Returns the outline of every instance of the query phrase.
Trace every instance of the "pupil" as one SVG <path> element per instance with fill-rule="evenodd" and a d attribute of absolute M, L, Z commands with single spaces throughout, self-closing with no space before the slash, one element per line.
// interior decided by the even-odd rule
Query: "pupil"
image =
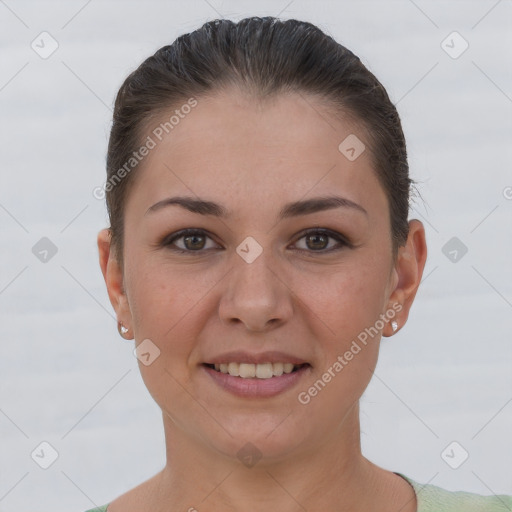
<path fill-rule="evenodd" d="M 318 240 L 319 238 L 323 238 L 325 242 L 326 236 L 327 235 L 321 234 L 315 234 L 313 235 L 309 235 L 308 240 L 314 239 Z M 316 248 L 321 248 L 319 249 L 325 248 L 325 243 L 320 245 L 322 245 L 322 247 L 318 247 L 318 245 Z M 314 248 L 316 247 L 312 247 Z"/>
<path fill-rule="evenodd" d="M 190 247 L 186 245 L 188 241 L 193 240 L 195 240 L 203 238 L 199 235 L 190 235 L 186 237 L 185 238 L 185 244 L 189 249 Z M 194 243 L 192 243 L 192 248 L 201 248 L 202 248 L 200 243 L 199 245 L 201 246 L 197 247 L 197 246 L 194 247 Z"/>

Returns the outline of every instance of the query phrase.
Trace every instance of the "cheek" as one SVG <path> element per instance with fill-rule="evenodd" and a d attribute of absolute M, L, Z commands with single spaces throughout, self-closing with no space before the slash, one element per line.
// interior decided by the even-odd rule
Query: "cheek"
<path fill-rule="evenodd" d="M 143 337 L 157 337 L 157 333 L 164 328 L 170 329 L 170 324 L 182 315 L 182 310 L 186 310 L 193 297 L 189 297 L 190 286 L 186 286 L 182 273 L 157 263 L 154 258 L 146 256 L 139 248 L 139 255 L 135 249 L 130 257 L 126 278 L 128 295 L 136 339 Z"/>
<path fill-rule="evenodd" d="M 309 385 L 314 387 L 304 391 L 311 397 L 315 395 L 316 405 L 312 406 L 320 416 L 327 410 L 336 410 L 341 415 L 361 396 L 370 381 L 377 362 L 379 352 L 381 324 L 377 322 L 382 311 L 382 290 L 385 285 L 381 270 L 370 265 L 355 265 L 334 273 L 328 278 L 303 281 L 308 287 L 308 295 L 304 289 L 302 295 L 308 298 L 308 305 L 316 314 L 321 321 L 316 320 L 317 324 L 328 326 L 321 331 L 326 336 L 317 336 L 318 352 L 321 363 Z"/>
<path fill-rule="evenodd" d="M 129 299 L 135 340 L 139 343 L 148 338 L 160 349 L 158 364 L 170 371 L 183 383 L 188 379 L 187 366 L 195 354 L 194 350 L 204 329 L 204 323 L 213 312 L 204 308 L 211 307 L 209 291 L 220 278 L 216 273 L 201 272 L 197 269 L 181 269 L 161 262 L 157 263 L 148 258 L 144 261 L 134 262 L 138 270 L 129 284 L 130 295 Z M 142 366 L 143 377 L 146 368 Z"/>
<path fill-rule="evenodd" d="M 188 387 L 189 377 L 187 362 L 197 334 L 195 324 L 190 322 L 199 298 L 189 295 L 190 290 L 184 284 L 185 278 L 175 271 L 169 276 L 161 269 L 152 271 L 149 267 L 140 268 L 138 275 L 130 284 L 130 306 L 132 314 L 133 328 L 137 347 L 142 351 L 143 343 L 151 342 L 149 351 L 156 354 L 147 366 L 141 357 L 138 362 L 140 373 L 147 389 L 157 404 L 164 410 L 168 410 L 167 405 L 172 404 L 172 410 L 187 410 L 191 409 L 190 396 L 182 390 Z"/>
<path fill-rule="evenodd" d="M 383 304 L 382 300 L 385 283 L 382 278 L 382 271 L 358 263 L 324 276 L 315 276 L 305 279 L 303 275 L 298 281 L 300 288 L 298 295 L 325 325 L 329 334 L 328 338 L 341 347 L 348 342 L 357 337 L 360 332 L 374 324 L 382 310 Z"/>
<path fill-rule="evenodd" d="M 375 325 L 382 311 L 381 290 L 382 283 L 375 279 L 372 272 L 364 272 L 358 271 L 337 273 L 332 279 L 326 280 L 323 287 L 317 283 L 309 295 L 309 303 L 321 320 L 329 328 L 321 330 L 328 336 L 317 336 L 318 352 L 321 361 L 312 378 L 302 392 L 300 404 L 308 401 L 309 412 L 327 425 L 334 419 L 341 424 L 347 412 L 361 396 L 371 380 L 378 358 L 380 342 L 380 329 L 375 330 Z"/>

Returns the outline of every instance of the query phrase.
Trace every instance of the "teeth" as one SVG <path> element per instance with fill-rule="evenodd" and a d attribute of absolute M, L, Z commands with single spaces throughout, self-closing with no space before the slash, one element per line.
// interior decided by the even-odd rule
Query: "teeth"
<path fill-rule="evenodd" d="M 227 364 L 223 363 L 214 365 L 215 370 L 219 371 L 222 373 L 243 378 L 253 378 L 266 379 L 271 378 L 274 376 L 281 376 L 283 373 L 288 374 L 292 372 L 295 366 L 291 363 L 265 363 L 261 364 L 241 363 L 231 362 Z"/>
<path fill-rule="evenodd" d="M 290 363 L 284 363 L 283 368 L 284 373 L 291 373 L 294 365 Z"/>
<path fill-rule="evenodd" d="M 256 378 L 264 379 L 271 378 L 273 375 L 273 367 L 272 363 L 263 363 L 265 364 L 261 364 L 255 365 Z"/>
<path fill-rule="evenodd" d="M 238 376 L 239 376 L 243 378 L 254 378 L 256 375 L 256 366 L 261 366 L 259 365 L 242 363 L 238 365 L 237 363 L 230 363 L 230 366 L 239 366 L 238 372 Z M 232 375 L 231 372 L 230 375 Z"/>
<path fill-rule="evenodd" d="M 275 376 L 279 376 L 283 374 L 284 370 L 283 371 L 284 364 L 282 363 L 273 363 L 273 373 Z"/>
<path fill-rule="evenodd" d="M 240 374 L 240 369 L 238 364 L 233 362 L 228 364 L 227 373 L 228 373 L 233 376 L 239 376 Z"/>

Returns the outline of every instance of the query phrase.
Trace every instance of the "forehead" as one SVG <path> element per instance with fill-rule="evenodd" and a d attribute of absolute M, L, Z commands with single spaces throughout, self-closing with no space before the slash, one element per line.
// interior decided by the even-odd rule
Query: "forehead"
<path fill-rule="evenodd" d="M 198 97 L 195 108 L 180 110 L 180 106 L 175 106 L 152 122 L 146 133 L 154 140 L 155 146 L 137 170 L 137 195 L 139 201 L 152 204 L 166 196 L 177 192 L 218 200 L 223 197 L 230 197 L 233 208 L 251 205 L 261 208 L 265 204 L 279 206 L 283 202 L 296 200 L 305 196 L 337 192 L 358 203 L 370 203 L 377 208 L 387 205 L 384 193 L 376 177 L 367 147 L 356 159 L 348 159 L 344 141 L 360 141 L 361 145 L 354 148 L 360 152 L 366 136 L 358 125 L 334 114 L 332 107 L 315 97 L 297 93 L 281 94 L 260 101 L 236 90 L 228 90 L 206 97 Z"/>

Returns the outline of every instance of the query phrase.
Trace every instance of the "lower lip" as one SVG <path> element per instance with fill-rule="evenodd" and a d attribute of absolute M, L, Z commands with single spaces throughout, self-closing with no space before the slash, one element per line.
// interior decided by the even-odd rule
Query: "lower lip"
<path fill-rule="evenodd" d="M 202 367 L 219 386 L 235 395 L 243 397 L 254 397 L 263 398 L 275 396 L 293 387 L 301 379 L 310 372 L 311 367 L 306 365 L 293 372 L 279 376 L 275 376 L 267 379 L 235 377 L 215 370 L 203 364 Z"/>

